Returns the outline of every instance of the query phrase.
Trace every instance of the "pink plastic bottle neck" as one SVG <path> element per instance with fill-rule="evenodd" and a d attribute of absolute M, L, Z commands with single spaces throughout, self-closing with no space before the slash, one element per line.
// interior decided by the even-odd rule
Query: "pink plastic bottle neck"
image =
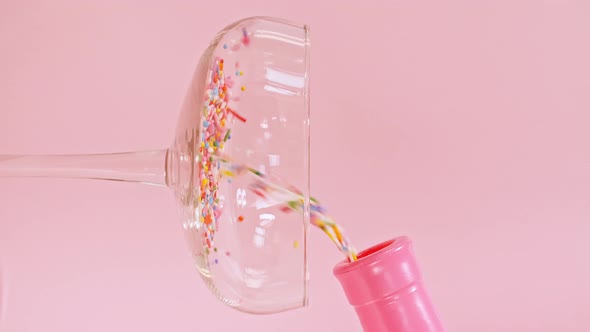
<path fill-rule="evenodd" d="M 334 274 L 341 284 L 350 304 L 354 307 L 365 332 L 441 332 L 445 331 L 423 284 L 421 273 L 417 264 L 410 239 L 406 237 L 400 237 L 372 247 L 360 253 L 357 262 L 342 261 L 334 267 Z"/>

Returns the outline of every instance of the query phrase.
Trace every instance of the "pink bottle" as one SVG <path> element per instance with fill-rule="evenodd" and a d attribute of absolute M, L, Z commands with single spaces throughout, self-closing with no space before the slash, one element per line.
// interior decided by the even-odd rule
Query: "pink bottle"
<path fill-rule="evenodd" d="M 350 304 L 354 307 L 365 332 L 441 332 L 445 331 L 436 313 L 433 305 L 424 287 L 420 270 L 414 256 L 411 239 L 405 237 L 399 237 L 372 247 L 360 253 L 357 261 L 353 262 L 343 261 L 336 265 L 333 272 L 341 284 Z"/>

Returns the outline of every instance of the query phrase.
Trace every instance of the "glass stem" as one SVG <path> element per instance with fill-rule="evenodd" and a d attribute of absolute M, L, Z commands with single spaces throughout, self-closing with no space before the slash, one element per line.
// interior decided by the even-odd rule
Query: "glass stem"
<path fill-rule="evenodd" d="M 0 155 L 0 177 L 44 177 L 75 178 L 96 179 L 129 182 L 136 182 L 162 186 L 166 186 L 166 178 L 167 150 L 157 150 L 153 151 L 82 155 L 53 155 L 45 156 L 23 155 Z"/>

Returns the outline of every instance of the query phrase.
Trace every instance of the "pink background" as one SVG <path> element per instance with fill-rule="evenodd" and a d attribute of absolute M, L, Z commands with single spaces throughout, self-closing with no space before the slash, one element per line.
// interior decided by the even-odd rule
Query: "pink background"
<path fill-rule="evenodd" d="M 590 331 L 590 240 L 590 1 L 373 1 L 276 1 L 81 1 L 1 0 L 0 5 L 0 153 L 79 153 L 158 148 L 167 146 L 173 134 L 179 107 L 198 57 L 217 30 L 239 18 L 258 14 L 282 17 L 312 25 L 312 59 L 313 111 L 312 191 L 325 202 L 361 248 L 403 233 L 414 238 L 430 291 L 450 332 L 536 331 Z M 238 313 L 215 301 L 194 271 L 184 243 L 172 196 L 165 189 L 129 184 L 65 180 L 2 180 L 0 186 L 1 331 L 360 331 L 360 326 L 330 270 L 342 257 L 318 231 L 311 234 L 311 307 L 266 318 Z"/>

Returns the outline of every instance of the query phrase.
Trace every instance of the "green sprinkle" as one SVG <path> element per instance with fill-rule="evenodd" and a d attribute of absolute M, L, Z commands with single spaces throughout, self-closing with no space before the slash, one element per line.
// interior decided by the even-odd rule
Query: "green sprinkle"
<path fill-rule="evenodd" d="M 263 173 L 262 173 L 257 170 L 250 168 L 248 168 L 249 171 L 258 176 L 259 176 L 263 177 Z"/>

